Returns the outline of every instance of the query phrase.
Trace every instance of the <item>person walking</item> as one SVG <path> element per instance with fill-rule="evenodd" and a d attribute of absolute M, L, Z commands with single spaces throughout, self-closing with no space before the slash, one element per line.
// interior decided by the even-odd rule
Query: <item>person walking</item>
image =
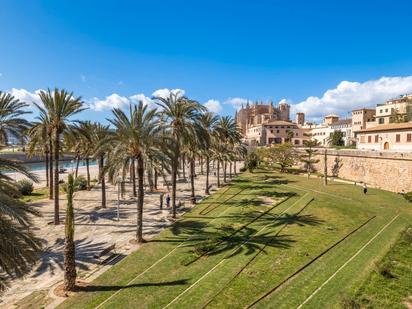
<path fill-rule="evenodd" d="M 170 199 L 171 199 L 169 194 L 167 194 L 166 199 L 166 205 L 168 209 L 170 206 Z"/>
<path fill-rule="evenodd" d="M 366 183 L 364 183 L 363 188 L 363 193 L 366 194 L 367 194 L 368 189 Z"/>
<path fill-rule="evenodd" d="M 161 211 L 163 207 L 163 203 L 164 193 L 163 192 L 159 194 L 161 195 L 159 196 L 160 200 L 160 209 Z"/>

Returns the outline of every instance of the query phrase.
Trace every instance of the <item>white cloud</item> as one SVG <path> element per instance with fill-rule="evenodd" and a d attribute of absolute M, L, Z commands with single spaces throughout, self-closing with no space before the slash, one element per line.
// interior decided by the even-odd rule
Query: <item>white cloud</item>
<path fill-rule="evenodd" d="M 129 105 L 131 103 L 130 102 L 129 98 L 120 95 L 116 93 L 114 93 L 104 98 L 106 99 L 93 98 L 91 105 L 90 103 L 90 108 L 99 111 L 106 109 L 119 108 L 123 108 Z"/>
<path fill-rule="evenodd" d="M 229 104 L 233 106 L 233 107 L 238 109 L 241 108 L 242 105 L 246 105 L 249 101 L 248 99 L 237 97 L 233 97 L 235 98 L 230 98 L 225 101 L 224 104 Z"/>
<path fill-rule="evenodd" d="M 307 117 L 313 119 L 318 118 L 331 113 L 337 114 L 342 116 L 346 116 L 348 112 L 356 108 L 371 107 L 375 107 L 376 104 L 383 103 L 387 100 L 398 96 L 404 94 L 412 92 L 412 75 L 405 77 L 383 77 L 377 80 L 372 80 L 361 83 L 357 82 L 343 81 L 338 84 L 336 88 L 327 90 L 322 97 L 311 96 L 299 103 L 292 106 L 292 112 L 302 112 L 306 113 Z"/>
<path fill-rule="evenodd" d="M 156 106 L 156 105 L 152 99 L 148 97 L 143 94 L 136 94 L 129 97 L 130 99 L 133 103 L 137 103 L 141 101 L 142 101 L 144 105 L 148 105 L 151 108 L 155 108 Z"/>
<path fill-rule="evenodd" d="M 34 102 L 40 105 L 42 105 L 39 95 L 40 91 L 42 91 L 43 90 L 39 89 L 34 92 L 31 92 L 25 89 L 19 89 L 13 88 L 8 92 L 16 98 L 30 105 L 34 104 L 32 103 Z"/>
<path fill-rule="evenodd" d="M 222 109 L 222 107 L 219 101 L 218 100 L 210 99 L 203 105 L 210 111 L 214 113 L 219 113 Z"/>
<path fill-rule="evenodd" d="M 174 89 L 162 88 L 164 89 L 159 89 L 153 92 L 152 95 L 154 97 L 158 97 L 165 98 L 169 97 L 170 93 L 172 93 L 178 95 L 178 97 L 181 97 L 185 95 L 185 90 L 179 89 Z"/>
<path fill-rule="evenodd" d="M 3 77 L 3 73 L 0 72 L 0 77 Z"/>

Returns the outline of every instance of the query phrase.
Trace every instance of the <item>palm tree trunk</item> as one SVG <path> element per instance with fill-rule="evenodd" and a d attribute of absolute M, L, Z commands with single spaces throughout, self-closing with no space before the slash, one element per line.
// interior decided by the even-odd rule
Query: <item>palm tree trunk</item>
<path fill-rule="evenodd" d="M 209 169 L 210 167 L 209 158 L 210 157 L 206 156 L 206 181 L 205 194 L 208 195 L 210 194 L 209 189 Z"/>
<path fill-rule="evenodd" d="M 226 170 L 227 166 L 227 162 L 228 161 L 224 160 L 222 166 L 223 164 L 223 169 L 224 183 L 228 182 L 227 181 L 227 174 Z"/>
<path fill-rule="evenodd" d="M 176 180 L 177 176 L 178 160 L 178 154 L 176 153 L 174 160 L 174 161 L 172 164 L 172 187 L 172 194 L 171 198 L 172 202 L 172 217 L 175 218 L 176 218 Z"/>
<path fill-rule="evenodd" d="M 182 167 L 183 179 L 186 179 L 185 170 L 185 164 L 186 166 L 185 161 L 185 156 L 183 156 L 182 159 Z"/>
<path fill-rule="evenodd" d="M 232 178 L 232 163 L 230 160 L 229 165 L 229 178 Z"/>
<path fill-rule="evenodd" d="M 59 159 L 60 135 L 57 131 L 55 134 L 55 140 L 54 147 L 55 145 L 54 154 L 55 161 L 54 172 L 54 225 L 58 225 L 60 221 L 59 218 Z"/>
<path fill-rule="evenodd" d="M 130 172 L 131 174 L 132 181 L 133 193 L 133 197 L 137 197 L 136 183 L 136 179 L 135 164 L 135 160 L 133 157 L 131 164 Z"/>
<path fill-rule="evenodd" d="M 235 159 L 234 162 L 234 176 L 236 176 L 237 172 L 236 163 L 237 159 Z"/>
<path fill-rule="evenodd" d="M 199 160 L 200 168 L 200 172 L 202 176 L 203 174 L 203 158 L 204 157 L 200 156 Z"/>
<path fill-rule="evenodd" d="M 89 159 L 90 158 L 86 157 L 86 163 L 87 179 L 87 190 L 90 190 L 91 189 L 90 180 L 90 176 L 89 163 Z"/>
<path fill-rule="evenodd" d="M 49 151 L 47 151 L 49 150 L 45 151 L 45 160 L 46 176 L 46 187 L 49 187 Z"/>
<path fill-rule="evenodd" d="M 78 176 L 78 172 L 80 159 L 80 155 L 76 155 L 76 165 L 75 174 L 75 178 L 79 177 Z"/>
<path fill-rule="evenodd" d="M 217 160 L 217 185 L 219 189 L 220 185 L 220 174 L 219 176 L 220 170 L 220 162 L 221 161 Z"/>
<path fill-rule="evenodd" d="M 67 200 L 66 216 L 65 225 L 65 236 L 64 259 L 64 291 L 72 291 L 75 287 L 77 272 L 76 274 L 75 255 L 74 230 L 74 222 L 73 203 L 74 181 L 72 175 L 69 175 L 68 181 Z"/>
<path fill-rule="evenodd" d="M 50 166 L 49 171 L 49 199 L 52 200 L 53 200 L 53 188 L 54 190 L 53 181 L 53 173 L 54 171 L 53 166 L 53 162 L 54 158 L 53 157 L 53 152 L 52 139 L 50 136 L 49 141 L 49 146 L 50 152 L 49 154 L 50 158 L 49 162 Z"/>
<path fill-rule="evenodd" d="M 194 183 L 195 171 L 195 158 L 191 158 L 190 163 L 190 169 L 191 187 L 191 198 L 194 199 L 195 197 L 195 187 Z"/>
<path fill-rule="evenodd" d="M 99 159 L 100 173 L 101 185 L 102 191 L 101 189 L 102 195 L 102 208 L 106 208 L 106 192 L 105 181 L 104 164 L 104 155 L 101 155 Z"/>
<path fill-rule="evenodd" d="M 143 159 L 141 155 L 140 154 L 137 158 L 137 165 L 138 183 L 138 187 L 137 208 L 137 225 L 136 238 L 138 243 L 142 243 L 144 241 L 143 238 L 143 215 L 144 193 L 144 163 Z"/>
<path fill-rule="evenodd" d="M 158 171 L 156 167 L 154 170 L 154 189 L 157 190 L 158 188 Z"/>

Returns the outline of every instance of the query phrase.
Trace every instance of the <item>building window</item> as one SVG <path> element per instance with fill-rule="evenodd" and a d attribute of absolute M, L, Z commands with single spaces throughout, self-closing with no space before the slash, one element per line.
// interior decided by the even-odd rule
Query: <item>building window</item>
<path fill-rule="evenodd" d="M 396 134 L 396 142 L 399 143 L 401 139 L 401 138 L 400 134 Z"/>
<path fill-rule="evenodd" d="M 280 133 L 280 130 L 277 130 L 277 133 Z"/>
<path fill-rule="evenodd" d="M 296 133 L 295 136 L 298 136 L 300 134 Z"/>
<path fill-rule="evenodd" d="M 408 133 L 410 134 L 407 134 L 407 142 L 412 142 L 412 134 Z"/>
<path fill-rule="evenodd" d="M 370 136 L 368 136 L 368 143 L 371 143 L 372 141 L 372 137 Z"/>
<path fill-rule="evenodd" d="M 384 118 L 379 118 L 379 124 L 384 124 Z"/>
<path fill-rule="evenodd" d="M 379 141 L 379 135 L 375 135 L 375 143 L 378 143 Z"/>
<path fill-rule="evenodd" d="M 361 136 L 360 138 L 360 142 L 363 143 L 365 143 L 365 136 Z"/>
<path fill-rule="evenodd" d="M 297 139 L 295 139 L 294 142 L 295 145 L 299 145 L 300 143 L 301 142 Z"/>

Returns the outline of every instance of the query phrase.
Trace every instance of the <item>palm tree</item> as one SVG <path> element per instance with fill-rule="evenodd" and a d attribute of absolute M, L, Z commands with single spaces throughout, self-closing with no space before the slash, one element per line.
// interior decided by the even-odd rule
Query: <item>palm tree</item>
<path fill-rule="evenodd" d="M 41 121 L 33 123 L 33 124 L 28 133 L 29 141 L 28 146 L 28 150 L 27 152 L 30 157 L 37 154 L 44 157 L 45 159 L 46 182 L 46 186 L 51 188 L 49 197 L 52 199 L 53 187 L 49 182 L 49 178 L 51 178 L 49 174 L 49 163 L 51 159 L 50 156 L 50 143 L 47 120 L 42 119 L 42 115 L 38 115 L 40 120 Z"/>
<path fill-rule="evenodd" d="M 219 120 L 216 126 L 217 138 L 218 143 L 222 144 L 219 151 L 224 151 L 224 155 L 222 152 L 222 159 L 224 178 L 224 182 L 226 182 L 226 174 L 227 162 L 230 158 L 230 149 L 236 144 L 240 143 L 241 139 L 241 135 L 234 119 L 229 116 L 222 116 Z"/>
<path fill-rule="evenodd" d="M 8 278 L 20 277 L 30 270 L 31 267 L 37 260 L 41 244 L 40 240 L 36 238 L 29 228 L 32 224 L 32 215 L 38 216 L 40 215 L 37 209 L 16 199 L 19 194 L 15 183 L 11 177 L 1 171 L 8 170 L 23 174 L 30 179 L 37 181 L 36 177 L 28 172 L 26 168 L 20 163 L 6 159 L 0 158 L 0 254 L 0 290 L 3 290 L 6 286 Z"/>
<path fill-rule="evenodd" d="M 67 196 L 66 218 L 65 221 L 65 237 L 64 260 L 64 291 L 71 291 L 75 288 L 76 278 L 75 252 L 74 233 L 74 220 L 73 201 L 73 197 L 75 189 L 75 183 L 74 178 L 72 172 L 68 176 L 68 181 L 65 189 Z"/>
<path fill-rule="evenodd" d="M 24 108 L 28 106 L 26 103 L 20 101 L 10 94 L 6 93 L 0 91 L 0 145 L 5 145 L 8 143 L 9 137 L 19 138 L 23 136 L 25 131 L 30 128 L 30 123 L 26 120 L 20 117 L 30 112 L 24 110 Z"/>
<path fill-rule="evenodd" d="M 202 111 L 205 111 L 205 107 L 201 105 L 197 102 L 184 97 L 180 97 L 180 93 L 173 93 L 171 92 L 167 98 L 159 97 L 154 98 L 159 106 L 161 107 L 161 117 L 167 128 L 167 131 L 173 140 L 173 143 L 170 148 L 173 154 L 171 162 L 172 170 L 171 181 L 172 179 L 172 204 L 173 218 L 176 218 L 176 182 L 179 159 L 181 155 L 181 148 L 184 140 L 188 140 L 190 136 L 195 136 L 196 127 L 200 126 L 199 119 Z"/>
<path fill-rule="evenodd" d="M 159 132 L 163 130 L 159 124 L 156 109 L 149 110 L 147 105 L 139 102 L 137 106 L 130 106 L 129 115 L 121 110 L 116 108 L 112 110 L 114 118 L 108 120 L 113 126 L 115 130 L 109 141 L 113 144 L 112 155 L 113 159 L 110 164 L 113 166 L 118 166 L 122 171 L 124 168 L 124 163 L 127 162 L 132 165 L 134 172 L 134 161 L 137 165 L 137 169 L 138 189 L 136 202 L 137 206 L 137 223 L 136 238 L 138 243 L 143 243 L 143 216 L 144 194 L 144 171 L 146 162 L 151 164 L 151 160 L 164 160 L 164 155 L 160 148 L 162 143 L 158 136 Z M 133 172 L 131 177 L 136 177 Z"/>
<path fill-rule="evenodd" d="M 205 139 L 205 148 L 202 149 L 202 153 L 206 159 L 206 175 L 205 194 L 210 195 L 209 186 L 210 161 L 211 154 L 211 150 L 210 149 L 212 145 L 215 132 L 216 125 L 218 121 L 218 116 L 214 115 L 213 113 L 207 112 L 201 115 L 200 119 L 200 123 L 203 128 L 207 133 L 207 139 Z"/>
<path fill-rule="evenodd" d="M 97 161 L 99 169 L 99 181 L 101 185 L 102 201 L 102 208 L 106 208 L 106 185 L 105 178 L 106 172 L 105 161 L 105 157 L 109 156 L 111 146 L 109 142 L 109 139 L 112 133 L 108 126 L 105 126 L 99 123 L 94 123 L 91 135 L 91 141 L 95 146 L 94 153 L 94 157 Z"/>
<path fill-rule="evenodd" d="M 53 92 L 49 89 L 48 91 L 41 91 L 39 95 L 44 107 L 44 108 L 36 104 L 41 113 L 48 115 L 50 123 L 51 132 L 53 132 L 54 160 L 54 206 L 55 210 L 54 217 L 54 222 L 56 226 L 60 223 L 59 214 L 59 164 L 60 144 L 61 134 L 68 129 L 71 123 L 70 118 L 80 112 L 84 110 L 83 103 L 80 97 L 75 98 L 72 93 L 67 92 L 65 89 L 60 90 L 56 88 Z"/>

